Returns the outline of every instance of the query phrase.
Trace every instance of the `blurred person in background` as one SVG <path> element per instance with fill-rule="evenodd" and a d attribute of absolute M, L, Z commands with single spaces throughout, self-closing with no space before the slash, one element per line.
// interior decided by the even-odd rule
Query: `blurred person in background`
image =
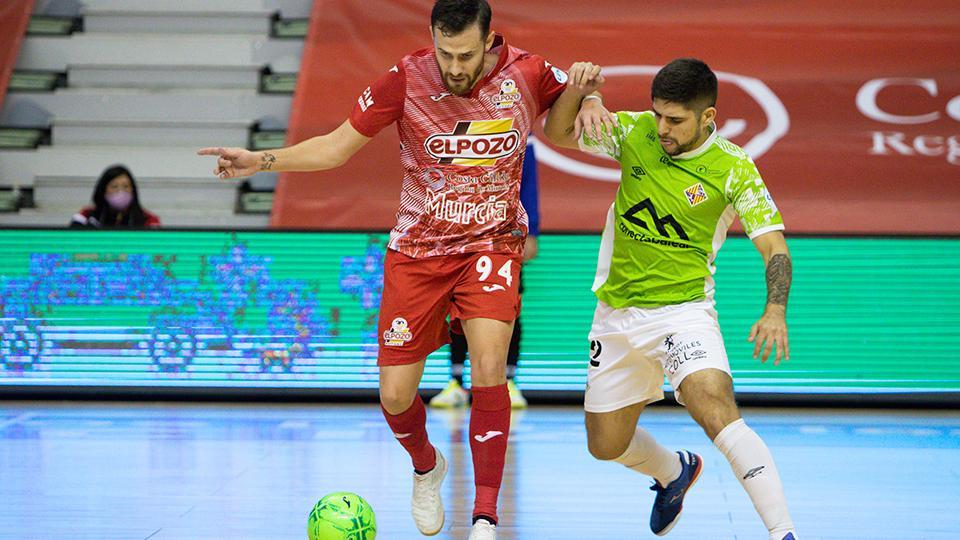
<path fill-rule="evenodd" d="M 99 178 L 92 196 L 93 206 L 84 207 L 71 218 L 70 227 L 108 228 L 139 228 L 160 226 L 160 221 L 158 217 L 141 206 L 135 181 L 129 169 L 121 165 L 115 165 L 106 169 Z"/>

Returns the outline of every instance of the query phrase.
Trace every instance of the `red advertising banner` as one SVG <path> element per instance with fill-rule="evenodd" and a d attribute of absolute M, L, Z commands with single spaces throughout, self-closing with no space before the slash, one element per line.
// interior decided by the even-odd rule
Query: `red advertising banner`
<path fill-rule="evenodd" d="M 34 4 L 34 0 L 4 0 L 0 5 L 0 107 L 2 107 L 6 93 L 16 62 Z"/>
<path fill-rule="evenodd" d="M 676 57 L 695 56 L 710 64 L 720 80 L 718 129 L 753 156 L 791 232 L 960 234 L 960 3 L 953 0 L 873 1 L 717 2 L 685 5 L 616 0 L 589 2 L 531 0 L 508 2 L 493 0 L 493 29 L 505 35 L 508 43 L 539 54 L 561 68 L 585 59 L 603 66 L 608 82 L 602 93 L 610 110 L 644 110 L 650 107 L 650 83 L 658 68 Z M 342 123 L 365 88 L 410 51 L 429 45 L 430 0 L 328 0 L 316 3 L 294 103 L 288 142 L 326 133 Z M 346 229 L 387 229 L 393 227 L 400 188 L 399 140 L 394 129 L 385 130 L 341 168 L 329 172 L 282 175 L 272 216 L 274 226 Z M 600 230 L 620 175 L 615 162 L 553 147 L 538 138 L 542 227 L 548 231 Z"/>

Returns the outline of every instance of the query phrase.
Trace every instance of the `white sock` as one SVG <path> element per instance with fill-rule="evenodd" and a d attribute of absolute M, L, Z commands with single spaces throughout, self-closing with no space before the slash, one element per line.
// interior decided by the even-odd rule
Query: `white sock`
<path fill-rule="evenodd" d="M 728 460 L 734 473 L 752 500 L 755 508 L 770 533 L 770 538 L 780 540 L 789 532 L 795 532 L 788 510 L 780 478 L 770 451 L 760 437 L 740 419 L 726 426 L 715 438 L 714 443 Z"/>
<path fill-rule="evenodd" d="M 670 451 L 657 443 L 655 439 L 641 427 L 637 427 L 628 447 L 622 455 L 613 460 L 633 470 L 654 478 L 659 482 L 661 486 L 666 486 L 680 476 L 682 470 L 678 454 Z"/>

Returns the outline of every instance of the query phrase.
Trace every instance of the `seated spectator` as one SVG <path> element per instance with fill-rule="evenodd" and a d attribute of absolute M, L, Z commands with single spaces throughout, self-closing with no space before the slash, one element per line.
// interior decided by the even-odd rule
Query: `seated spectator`
<path fill-rule="evenodd" d="M 112 228 L 136 228 L 161 226 L 157 216 L 141 207 L 133 175 L 125 166 L 117 165 L 106 169 L 97 182 L 92 199 L 94 206 L 85 207 L 72 217 L 70 227 Z"/>

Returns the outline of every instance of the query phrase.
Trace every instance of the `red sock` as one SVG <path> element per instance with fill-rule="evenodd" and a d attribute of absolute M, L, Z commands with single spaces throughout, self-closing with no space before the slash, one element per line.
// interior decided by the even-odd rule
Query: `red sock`
<path fill-rule="evenodd" d="M 418 395 L 409 408 L 404 412 L 397 415 L 392 415 L 380 406 L 386 420 L 398 441 L 411 456 L 414 468 L 418 472 L 427 472 L 433 469 L 436 463 L 436 457 L 434 448 L 429 441 L 425 426 L 426 418 L 426 411 L 422 400 Z"/>
<path fill-rule="evenodd" d="M 470 423 L 470 443 L 473 459 L 476 493 L 473 517 L 482 516 L 497 520 L 497 502 L 502 479 L 510 424 L 510 401 L 507 384 L 490 387 L 472 387 L 472 405 Z"/>

